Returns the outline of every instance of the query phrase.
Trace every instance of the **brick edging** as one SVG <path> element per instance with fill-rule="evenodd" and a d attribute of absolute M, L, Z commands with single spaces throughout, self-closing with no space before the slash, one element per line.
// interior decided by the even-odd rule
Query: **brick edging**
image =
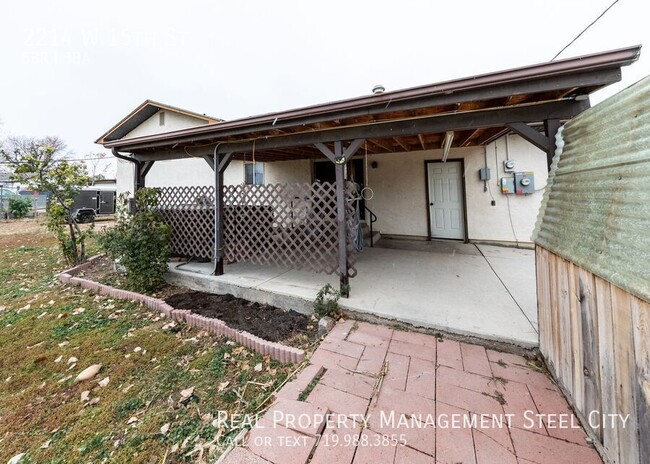
<path fill-rule="evenodd" d="M 119 299 L 125 299 L 137 301 L 154 310 L 159 311 L 166 316 L 176 321 L 182 321 L 193 327 L 201 329 L 218 336 L 224 336 L 233 340 L 248 348 L 278 361 L 295 363 L 302 362 L 305 356 L 304 350 L 268 341 L 247 332 L 234 329 L 227 326 L 225 322 L 218 319 L 205 317 L 187 310 L 174 308 L 163 300 L 138 293 L 120 289 L 89 280 L 77 277 L 79 273 L 92 267 L 95 261 L 105 256 L 103 253 L 92 257 L 86 262 L 57 274 L 59 281 L 65 284 L 70 284 L 82 287 L 98 293 Z"/>

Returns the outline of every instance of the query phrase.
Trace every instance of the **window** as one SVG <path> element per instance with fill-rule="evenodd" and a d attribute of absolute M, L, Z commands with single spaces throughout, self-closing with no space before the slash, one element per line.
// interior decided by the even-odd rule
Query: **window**
<path fill-rule="evenodd" d="M 159 114 L 159 126 L 164 126 L 165 124 L 165 113 L 164 111 L 160 111 Z"/>
<path fill-rule="evenodd" d="M 254 163 L 244 163 L 245 175 L 245 184 L 250 185 L 264 185 L 264 168 L 263 163 L 259 162 Z"/>

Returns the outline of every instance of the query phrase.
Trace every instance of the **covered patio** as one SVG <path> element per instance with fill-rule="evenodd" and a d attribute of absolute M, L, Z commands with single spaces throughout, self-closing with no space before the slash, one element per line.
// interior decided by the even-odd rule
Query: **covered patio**
<path fill-rule="evenodd" d="M 375 247 L 366 249 L 358 255 L 356 266 L 359 275 L 353 279 L 350 297 L 340 300 L 340 306 L 360 318 L 404 323 L 415 327 L 513 344 L 529 348 L 536 346 L 538 341 L 534 259 L 534 251 L 492 246 L 436 241 L 407 241 L 382 239 Z M 209 275 L 212 263 L 193 263 L 187 264 L 171 263 L 168 279 L 171 283 L 209 292 L 228 293 L 254 301 L 310 313 L 317 293 L 325 283 L 336 284 L 338 278 L 317 273 L 272 266 L 259 266 L 248 263 L 236 263 L 225 266 L 224 274 L 219 276 Z"/>
<path fill-rule="evenodd" d="M 157 161 L 205 158 L 204 168 L 215 173 L 212 187 L 162 187 L 160 210 L 173 229 L 172 248 L 176 255 L 212 262 L 201 264 L 195 262 L 171 271 L 173 281 L 222 293 L 228 292 L 282 306 L 283 298 L 301 298 L 304 310 L 324 283 L 337 284 L 343 296 L 340 306 L 356 312 L 451 332 L 530 346 L 537 344 L 533 253 L 460 243 L 422 245 L 420 249 L 380 247 L 357 253 L 360 203 L 347 168 L 354 157 L 422 151 L 440 148 L 444 163 L 451 148 L 483 147 L 506 134 L 516 134 L 540 149 L 549 168 L 555 151 L 555 136 L 561 124 L 589 108 L 589 94 L 621 79 L 621 68 L 638 59 L 639 46 L 407 89 L 230 121 L 222 121 L 170 132 L 125 138 L 110 134 L 98 140 L 118 158 L 134 163 L 134 191 L 146 186 L 146 175 Z M 233 160 L 251 160 L 269 163 L 291 160 L 326 160 L 335 173 L 331 182 L 295 183 L 255 185 L 225 185 L 224 172 Z M 412 182 L 398 177 L 392 182 Z"/>

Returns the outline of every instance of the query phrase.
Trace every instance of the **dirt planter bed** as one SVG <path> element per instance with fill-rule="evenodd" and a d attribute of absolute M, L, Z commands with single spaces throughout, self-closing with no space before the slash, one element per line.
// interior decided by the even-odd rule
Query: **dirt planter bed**
<path fill-rule="evenodd" d="M 242 330 L 238 330 L 228 326 L 225 322 L 219 319 L 198 314 L 186 309 L 176 309 L 165 301 L 147 295 L 120 289 L 82 278 L 77 277 L 80 273 L 89 269 L 98 260 L 104 258 L 104 255 L 96 255 L 84 263 L 60 273 L 58 277 L 62 283 L 76 285 L 104 295 L 119 299 L 124 299 L 138 301 L 153 310 L 159 311 L 166 316 L 176 321 L 183 321 L 189 325 L 206 331 L 215 335 L 229 338 L 263 355 L 267 355 L 278 361 L 288 363 L 295 363 L 303 361 L 305 354 L 304 350 L 269 341 Z"/>

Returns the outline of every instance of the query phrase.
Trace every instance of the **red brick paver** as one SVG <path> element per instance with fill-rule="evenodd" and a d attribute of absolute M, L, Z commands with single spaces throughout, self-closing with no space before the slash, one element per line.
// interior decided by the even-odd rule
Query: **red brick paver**
<path fill-rule="evenodd" d="M 521 356 L 489 350 L 479 346 L 361 322 L 347 321 L 336 325 L 310 359 L 310 364 L 278 393 L 276 401 L 248 435 L 243 448 L 237 448 L 225 457 L 224 464 L 246 463 L 379 464 L 491 464 L 602 463 L 594 448 L 587 444 L 586 436 L 561 393 L 552 380 Z M 300 423 L 291 421 L 300 415 L 305 416 Z"/>

